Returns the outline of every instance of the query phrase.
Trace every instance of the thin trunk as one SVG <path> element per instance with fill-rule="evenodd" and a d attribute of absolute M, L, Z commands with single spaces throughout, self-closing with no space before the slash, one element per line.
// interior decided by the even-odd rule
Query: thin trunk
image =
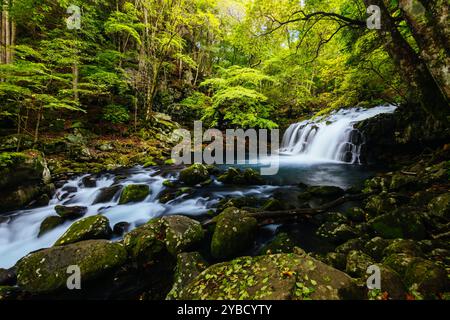
<path fill-rule="evenodd" d="M 38 110 L 36 123 L 35 130 L 34 139 L 34 143 L 35 145 L 38 141 L 39 135 L 40 123 L 42 115 L 42 106 L 40 106 Z"/>
<path fill-rule="evenodd" d="M 79 82 L 79 70 L 78 65 L 79 64 L 75 63 L 72 68 L 73 72 L 73 86 L 74 100 L 77 101 L 79 100 L 78 84 Z"/>

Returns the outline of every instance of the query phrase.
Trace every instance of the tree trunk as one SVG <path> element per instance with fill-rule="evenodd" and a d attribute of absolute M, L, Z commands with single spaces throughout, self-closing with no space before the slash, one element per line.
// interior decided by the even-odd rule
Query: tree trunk
<path fill-rule="evenodd" d="M 364 0 L 365 6 L 376 5 L 381 9 L 381 28 L 378 32 L 384 41 L 385 48 L 397 66 L 405 82 L 409 87 L 408 101 L 418 104 L 437 121 L 447 122 L 447 117 L 449 113 L 448 103 L 437 83 L 431 74 L 426 64 L 413 49 L 399 31 L 383 0 Z"/>
<path fill-rule="evenodd" d="M 427 5 L 432 7 L 427 8 L 420 3 L 419 0 L 400 0 L 400 7 L 420 49 L 420 55 L 427 65 L 430 72 L 439 86 L 448 101 L 450 98 L 450 76 L 448 68 L 450 65 L 450 55 L 449 57 L 450 47 L 448 38 L 449 36 L 449 25 L 448 6 L 442 0 L 429 1 Z M 447 21 L 446 26 L 441 26 L 438 21 Z"/>

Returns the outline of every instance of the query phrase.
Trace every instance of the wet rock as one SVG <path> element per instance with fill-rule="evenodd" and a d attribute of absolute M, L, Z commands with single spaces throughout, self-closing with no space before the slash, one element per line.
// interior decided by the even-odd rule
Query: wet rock
<path fill-rule="evenodd" d="M 420 216 L 416 213 L 400 209 L 393 212 L 384 214 L 373 219 L 368 222 L 371 229 L 375 231 L 376 234 L 386 239 L 394 239 L 398 238 L 409 239 L 415 239 L 420 240 L 426 238 L 426 231 Z"/>
<path fill-rule="evenodd" d="M 17 277 L 19 287 L 31 293 L 47 293 L 62 290 L 67 290 L 67 270 L 69 266 L 77 265 L 80 268 L 83 285 L 101 277 L 116 269 L 125 263 L 127 255 L 123 246 L 118 243 L 114 243 L 104 240 L 90 240 L 64 246 L 60 246 L 42 250 L 28 255 L 20 260 L 17 264 Z"/>
<path fill-rule="evenodd" d="M 181 299 L 186 300 L 216 300 L 220 299 L 231 300 L 245 299 L 252 300 L 297 300 L 310 299 L 314 300 L 355 299 L 361 297 L 361 293 L 350 277 L 344 273 L 310 257 L 293 254 L 280 254 L 254 257 L 242 257 L 232 261 L 214 265 L 205 270 L 189 284 L 183 292 Z"/>
<path fill-rule="evenodd" d="M 334 186 L 310 186 L 312 187 L 308 187 L 307 192 L 312 195 L 314 196 L 323 197 L 338 197 L 344 195 L 345 191 L 342 189 L 338 187 Z"/>
<path fill-rule="evenodd" d="M 449 287 L 449 282 L 446 269 L 431 261 L 419 258 L 418 258 L 410 263 L 405 273 L 405 281 L 409 288 L 421 294 L 426 299 L 436 298 L 438 294 L 448 291 Z"/>
<path fill-rule="evenodd" d="M 2 195 L 0 198 L 0 213 L 20 209 L 32 204 L 35 200 L 41 196 L 43 192 L 42 188 L 31 184 L 17 187 L 12 191 L 2 191 Z"/>
<path fill-rule="evenodd" d="M 368 267 L 375 264 L 375 262 L 372 258 L 361 251 L 357 250 L 352 250 L 354 251 L 350 251 L 347 257 L 346 271 L 349 275 L 357 277 L 365 277 Z"/>
<path fill-rule="evenodd" d="M 114 197 L 123 187 L 120 185 L 114 185 L 110 187 L 101 188 L 93 203 L 93 205 L 100 203 L 106 203 L 112 201 Z"/>
<path fill-rule="evenodd" d="M 105 217 L 100 215 L 95 215 L 80 220 L 73 223 L 67 231 L 56 241 L 54 245 L 57 246 L 65 245 L 86 240 L 101 239 L 108 239 L 111 235 L 112 231 L 109 224 L 109 220 Z"/>
<path fill-rule="evenodd" d="M 15 285 L 17 281 L 17 277 L 15 272 L 11 269 L 4 269 L 0 268 L 0 286 L 13 286 Z"/>
<path fill-rule="evenodd" d="M 247 197 L 231 198 L 232 199 L 226 198 L 221 200 L 218 205 L 217 210 L 221 212 L 228 208 L 233 207 L 241 209 L 243 208 L 250 207 L 259 207 L 261 204 L 261 199 L 251 196 L 245 196 Z"/>
<path fill-rule="evenodd" d="M 414 257 L 407 254 L 401 253 L 397 253 L 399 254 L 393 254 L 383 259 L 383 264 L 389 267 L 395 271 L 400 275 L 403 277 L 405 274 L 408 267 L 413 261 L 417 259 L 417 257 Z"/>
<path fill-rule="evenodd" d="M 223 174 L 218 177 L 217 180 L 225 184 L 238 185 L 259 185 L 264 184 L 264 180 L 259 173 L 255 170 L 249 168 L 243 171 L 239 169 L 231 167 Z"/>
<path fill-rule="evenodd" d="M 393 241 L 384 249 L 383 254 L 384 256 L 388 256 L 393 254 L 402 253 L 407 254 L 411 256 L 419 256 L 417 257 L 423 256 L 423 253 L 421 249 L 419 244 L 415 241 L 410 239 L 407 240 L 403 239 L 397 239 Z"/>
<path fill-rule="evenodd" d="M 210 176 L 208 169 L 205 165 L 197 163 L 196 163 L 187 168 L 183 169 L 180 173 L 180 180 L 184 183 L 189 186 L 194 186 L 203 182 L 207 180 L 209 180 Z"/>
<path fill-rule="evenodd" d="M 141 184 L 139 185 L 129 185 L 124 188 L 120 197 L 119 204 L 125 204 L 133 202 L 140 202 L 144 200 L 150 193 L 150 189 L 148 185 L 145 185 Z"/>
<path fill-rule="evenodd" d="M 78 188 L 74 186 L 66 186 L 62 188 L 61 191 L 64 192 L 69 193 L 67 194 L 76 193 L 78 190 Z"/>
<path fill-rule="evenodd" d="M 204 259 L 198 252 L 193 252 L 189 253 L 182 253 L 178 254 L 177 259 L 177 265 L 175 270 L 174 281 L 173 287 L 167 296 L 166 300 L 175 300 L 183 295 L 183 291 L 186 286 L 193 280 L 203 271 L 208 267 L 208 263 Z"/>
<path fill-rule="evenodd" d="M 329 241 L 336 243 L 342 243 L 346 241 L 354 238 L 358 236 L 355 230 L 351 227 L 345 224 L 341 224 L 337 222 L 326 222 L 320 226 L 316 233 L 320 237 Z"/>
<path fill-rule="evenodd" d="M 115 224 L 113 228 L 113 234 L 116 236 L 121 236 L 125 233 L 129 231 L 131 224 L 127 222 L 120 222 L 116 224 Z"/>
<path fill-rule="evenodd" d="M 211 245 L 211 254 L 218 259 L 225 259 L 236 256 L 249 248 L 253 245 L 255 238 L 257 226 L 257 220 L 249 215 L 247 212 L 236 208 L 228 208 L 215 218 L 217 222 L 213 235 Z"/>
<path fill-rule="evenodd" d="M 91 176 L 87 176 L 81 179 L 80 186 L 86 188 L 95 188 L 97 185 L 96 179 L 93 177 Z"/>
<path fill-rule="evenodd" d="M 392 242 L 389 240 L 387 240 L 380 237 L 374 237 L 365 244 L 364 247 L 363 251 L 377 261 L 381 261 L 384 255 L 384 252 L 385 248 Z"/>
<path fill-rule="evenodd" d="M 50 216 L 46 218 L 45 218 L 43 222 L 41 223 L 39 231 L 38 237 L 40 237 L 50 231 L 54 229 L 58 226 L 64 223 L 65 221 L 62 217 L 58 216 Z"/>
<path fill-rule="evenodd" d="M 57 205 L 55 208 L 56 213 L 62 218 L 65 220 L 74 220 L 82 217 L 85 215 L 87 211 L 87 207 L 77 206 L 67 206 Z"/>

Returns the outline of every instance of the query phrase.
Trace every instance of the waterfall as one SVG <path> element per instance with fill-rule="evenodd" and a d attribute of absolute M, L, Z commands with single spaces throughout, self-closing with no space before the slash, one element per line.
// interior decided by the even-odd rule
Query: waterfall
<path fill-rule="evenodd" d="M 366 109 L 362 108 L 342 109 L 329 115 L 293 124 L 288 128 L 284 135 L 280 150 L 280 154 L 292 156 L 297 156 L 304 160 L 317 161 L 329 161 L 356 164 L 360 164 L 361 147 L 364 143 L 364 138 L 361 132 L 353 126 L 357 123 L 383 113 L 393 113 L 397 107 L 390 105 Z"/>

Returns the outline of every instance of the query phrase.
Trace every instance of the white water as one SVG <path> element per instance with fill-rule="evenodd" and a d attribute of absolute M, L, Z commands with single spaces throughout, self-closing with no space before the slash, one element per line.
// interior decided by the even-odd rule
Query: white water
<path fill-rule="evenodd" d="M 342 109 L 329 115 L 312 120 L 308 120 L 291 125 L 284 135 L 279 154 L 291 156 L 295 156 L 290 160 L 306 162 L 336 162 L 357 164 L 361 163 L 360 159 L 361 147 L 364 142 L 364 138 L 360 132 L 354 128 L 355 123 L 362 121 L 383 113 L 394 113 L 396 106 L 381 106 L 369 109 L 358 108 L 348 109 Z"/>
<path fill-rule="evenodd" d="M 75 221 L 69 221 L 38 238 L 40 225 L 45 218 L 56 214 L 54 209 L 56 205 L 81 206 L 89 207 L 85 217 L 101 213 L 109 219 L 111 227 L 120 222 L 129 222 L 131 229 L 148 222 L 150 219 L 164 215 L 177 214 L 196 216 L 207 213 L 208 210 L 222 198 L 229 196 L 254 196 L 267 198 L 276 187 L 270 186 L 259 186 L 244 188 L 237 190 L 229 190 L 216 181 L 210 188 L 211 190 L 201 194 L 195 194 L 189 198 L 182 196 L 163 205 L 158 200 L 160 193 L 164 190 L 163 181 L 167 179 L 175 179 L 177 174 L 173 174 L 167 177 L 163 177 L 154 169 L 146 169 L 139 167 L 130 170 L 128 177 L 118 182 L 114 182 L 115 175 L 109 174 L 104 175 L 97 179 L 97 186 L 93 188 L 80 187 L 79 184 L 84 176 L 78 177 L 69 181 L 57 191 L 47 207 L 17 211 L 6 217 L 6 221 L 0 222 L 0 268 L 8 268 L 13 266 L 20 258 L 33 251 L 44 248 L 51 247 L 55 242 L 69 227 Z M 108 203 L 92 204 L 102 188 L 117 184 L 126 185 L 135 184 L 148 184 L 152 192 L 143 202 L 132 204 L 122 205 L 118 204 L 120 193 L 116 194 L 112 201 Z M 64 194 L 63 187 L 77 187 L 77 191 L 71 194 L 65 200 L 59 200 L 58 196 Z"/>

